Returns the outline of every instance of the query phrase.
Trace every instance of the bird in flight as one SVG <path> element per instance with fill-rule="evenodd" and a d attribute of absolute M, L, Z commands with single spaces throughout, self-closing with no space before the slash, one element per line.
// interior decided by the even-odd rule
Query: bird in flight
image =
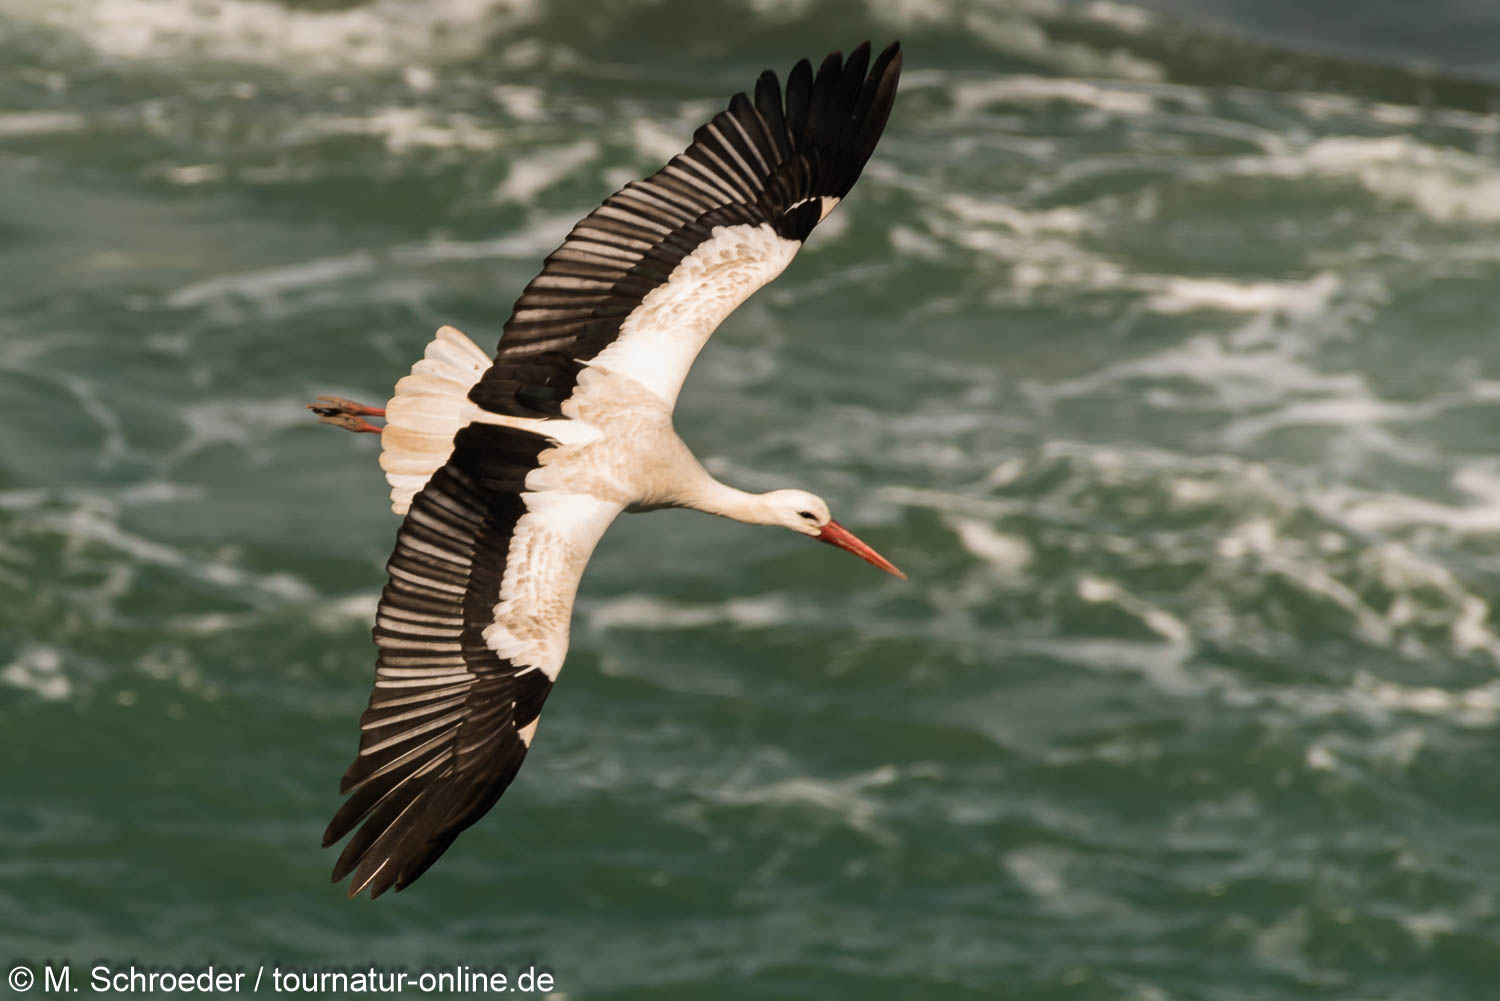
<path fill-rule="evenodd" d="M 706 472 L 673 428 L 671 411 L 691 364 L 716 327 L 746 298 L 780 274 L 817 224 L 848 194 L 870 156 L 891 112 L 901 66 L 899 44 L 892 44 L 872 60 L 868 43 L 825 57 L 815 74 L 807 59 L 796 63 L 783 88 L 770 70 L 693 135 L 693 142 L 661 170 L 616 192 L 576 225 L 515 303 L 493 360 L 456 328 L 442 327 L 383 409 L 329 396 L 310 406 L 325 423 L 382 434 L 382 461 L 396 514 L 404 514 L 376 615 L 377 671 L 355 758 L 341 780 L 345 801 L 324 832 L 325 848 L 355 831 L 333 867 L 334 882 L 350 877 L 349 896 L 409 886 L 496 802 L 514 778 L 535 736 L 540 710 L 564 662 L 574 597 L 585 565 L 602 534 L 620 512 L 686 507 L 754 524 L 777 526 L 840 547 L 899 577 L 900 571 L 831 517 L 824 499 L 794 488 L 753 495 L 723 484 Z"/>

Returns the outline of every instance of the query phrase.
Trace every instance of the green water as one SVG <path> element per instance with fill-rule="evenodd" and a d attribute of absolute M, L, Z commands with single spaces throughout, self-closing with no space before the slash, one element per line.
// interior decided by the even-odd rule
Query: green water
<path fill-rule="evenodd" d="M 733 8 L 686 0 L 545 3 L 540 0 L 0 0 L 0 905 L 0 965 L 68 961 L 85 995 L 91 964 L 264 969 L 360 966 L 548 968 L 566 999 L 1009 999 L 1455 1001 L 1500 995 L 1500 620 L 1500 307 L 1500 74 L 1493 55 L 1500 17 L 1486 4 L 1374 5 L 1365 31 L 1347 11 L 1283 21 L 1246 3 L 1176 4 L 1173 22 L 1123 4 L 761 0 Z M 697 366 L 679 405 L 679 429 L 717 475 L 748 489 L 804 486 L 912 576 L 909 584 L 793 537 L 677 511 L 621 519 L 602 543 L 580 593 L 572 650 L 525 768 L 500 805 L 409 892 L 348 903 L 319 847 L 372 678 L 371 616 L 395 528 L 372 442 L 317 426 L 301 405 L 321 392 L 380 399 L 443 322 L 492 345 L 513 298 L 573 221 L 621 182 L 651 171 L 755 73 L 866 38 L 904 40 L 907 72 L 891 127 L 860 184 L 783 277 L 728 321 Z"/>

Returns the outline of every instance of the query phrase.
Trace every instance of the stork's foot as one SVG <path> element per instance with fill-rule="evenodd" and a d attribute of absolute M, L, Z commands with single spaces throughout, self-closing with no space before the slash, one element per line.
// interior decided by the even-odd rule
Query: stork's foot
<path fill-rule="evenodd" d="M 316 402 L 307 405 L 319 418 L 320 422 L 341 427 L 353 432 L 379 433 L 384 429 L 365 420 L 366 416 L 385 417 L 385 409 L 370 407 L 341 397 L 327 396 L 319 396 Z"/>

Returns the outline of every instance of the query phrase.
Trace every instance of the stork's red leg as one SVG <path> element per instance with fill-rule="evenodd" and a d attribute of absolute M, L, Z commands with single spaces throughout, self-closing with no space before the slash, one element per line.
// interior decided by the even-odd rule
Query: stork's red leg
<path fill-rule="evenodd" d="M 365 416 L 385 417 L 385 409 L 370 407 L 344 398 L 331 396 L 319 396 L 318 401 L 306 406 L 318 415 L 320 422 L 338 426 L 354 432 L 379 433 L 384 429 L 365 420 Z"/>

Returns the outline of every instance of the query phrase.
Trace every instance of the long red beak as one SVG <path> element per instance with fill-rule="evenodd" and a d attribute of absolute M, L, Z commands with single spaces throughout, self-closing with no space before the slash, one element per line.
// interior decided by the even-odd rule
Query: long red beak
<path fill-rule="evenodd" d="M 845 550 L 878 567 L 904 580 L 908 579 L 905 574 L 847 529 L 835 521 L 831 520 L 815 538 L 821 541 Z"/>

